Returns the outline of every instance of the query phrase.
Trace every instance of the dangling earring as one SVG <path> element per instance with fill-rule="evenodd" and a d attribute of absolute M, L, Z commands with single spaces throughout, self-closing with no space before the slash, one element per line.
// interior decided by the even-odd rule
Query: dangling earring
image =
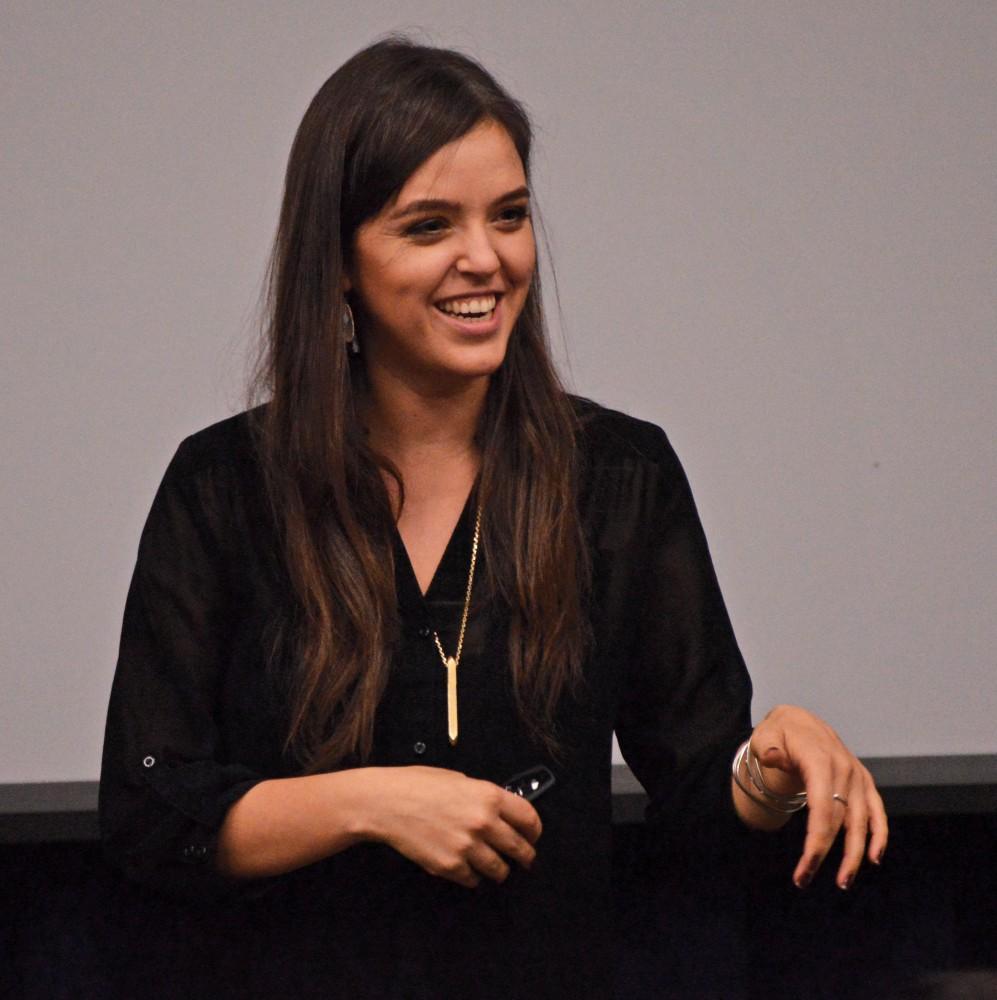
<path fill-rule="evenodd" d="M 341 319 L 341 324 L 344 341 L 349 347 L 353 354 L 359 354 L 359 342 L 352 311 L 348 302 L 344 302 L 344 310 Z"/>

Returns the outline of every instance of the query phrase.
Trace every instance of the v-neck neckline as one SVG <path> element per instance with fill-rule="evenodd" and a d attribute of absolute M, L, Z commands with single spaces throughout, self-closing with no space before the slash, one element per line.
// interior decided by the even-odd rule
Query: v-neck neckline
<path fill-rule="evenodd" d="M 471 536 L 471 513 L 474 508 L 478 480 L 474 481 L 425 592 L 421 588 L 406 546 L 396 523 L 393 527 L 396 556 L 398 596 L 400 604 L 407 604 L 406 596 L 416 599 L 418 604 L 424 607 L 429 604 L 463 601 L 465 593 L 466 577 L 469 567 Z M 452 593 L 454 577 L 460 577 L 463 581 L 458 593 Z"/>

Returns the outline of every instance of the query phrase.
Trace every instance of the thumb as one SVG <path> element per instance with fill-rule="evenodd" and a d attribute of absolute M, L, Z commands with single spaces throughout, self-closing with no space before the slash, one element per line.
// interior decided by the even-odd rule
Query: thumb
<path fill-rule="evenodd" d="M 783 748 L 773 743 L 770 743 L 760 751 L 755 753 L 756 758 L 763 766 L 774 768 L 781 770 L 791 770 L 788 756 Z"/>

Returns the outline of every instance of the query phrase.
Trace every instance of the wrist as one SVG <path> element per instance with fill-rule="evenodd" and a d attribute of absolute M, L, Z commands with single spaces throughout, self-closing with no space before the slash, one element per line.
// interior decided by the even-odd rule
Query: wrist
<path fill-rule="evenodd" d="M 785 816 L 804 808 L 806 804 L 806 792 L 800 788 L 798 780 L 776 768 L 765 769 L 753 754 L 749 738 L 737 749 L 731 765 L 733 782 L 746 799 L 770 813 Z M 775 786 L 768 784 L 766 771 L 772 773 L 772 780 L 779 783 Z M 795 787 L 795 791 L 782 791 L 787 786 Z"/>
<path fill-rule="evenodd" d="M 344 835 L 352 845 L 365 841 L 380 841 L 384 838 L 377 807 L 381 797 L 379 793 L 383 768 L 369 767 L 359 767 L 327 774 L 330 801 L 335 803 Z"/>

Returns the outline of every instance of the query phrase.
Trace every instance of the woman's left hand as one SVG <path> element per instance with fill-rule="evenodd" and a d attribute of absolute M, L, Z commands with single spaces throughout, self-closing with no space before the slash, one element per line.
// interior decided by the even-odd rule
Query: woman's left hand
<path fill-rule="evenodd" d="M 833 729 L 819 717 L 798 706 L 776 706 L 755 728 L 751 737 L 751 750 L 763 768 L 763 776 L 767 784 L 780 794 L 806 790 L 809 815 L 803 852 L 792 879 L 800 889 L 808 885 L 826 857 L 841 828 L 845 828 L 844 853 L 835 881 L 842 890 L 851 887 L 865 855 L 874 864 L 880 863 L 888 841 L 888 823 L 882 799 L 868 770 L 846 747 Z"/>

